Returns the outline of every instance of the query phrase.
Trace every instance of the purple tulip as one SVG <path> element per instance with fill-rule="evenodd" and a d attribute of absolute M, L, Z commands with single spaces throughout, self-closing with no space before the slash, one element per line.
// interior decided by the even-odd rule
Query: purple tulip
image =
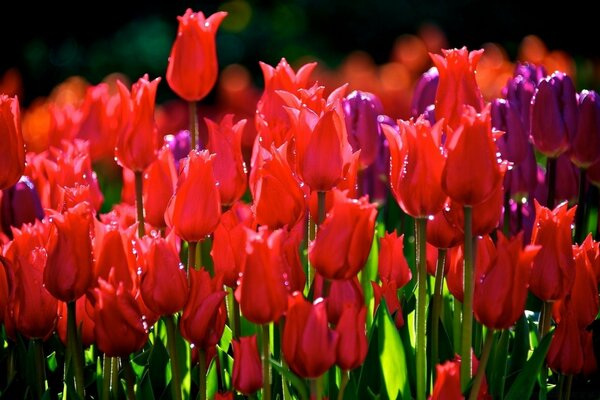
<path fill-rule="evenodd" d="M 372 164 L 378 156 L 380 150 L 381 132 L 377 119 L 378 115 L 383 114 L 383 107 L 380 100 L 374 95 L 368 92 L 352 91 L 343 101 L 343 108 L 348 135 L 348 139 L 353 151 L 361 150 L 359 162 L 361 170 Z"/>
<path fill-rule="evenodd" d="M 33 223 L 36 219 L 42 220 L 44 216 L 44 211 L 38 194 L 33 184 L 27 177 L 23 176 L 16 184 L 9 188 L 2 191 L 0 203 L 0 211 L 1 215 L 0 219 L 2 231 L 11 239 L 12 235 L 11 227 L 20 228 L 25 223 Z"/>
<path fill-rule="evenodd" d="M 422 75 L 416 83 L 411 104 L 411 116 L 416 117 L 426 112 L 431 105 L 434 105 L 435 101 L 436 93 L 439 81 L 439 73 L 436 67 L 432 67 Z M 433 116 L 433 111 L 429 113 Z"/>
<path fill-rule="evenodd" d="M 189 130 L 183 130 L 174 135 L 170 134 L 164 136 L 164 143 L 169 145 L 169 147 L 172 152 L 174 157 L 177 170 L 178 170 L 179 162 L 180 159 L 187 157 L 191 149 L 191 138 Z"/>
<path fill-rule="evenodd" d="M 600 158 L 600 96 L 594 91 L 583 90 L 578 97 L 578 123 L 576 132 L 571 142 L 570 159 L 578 168 L 587 168 Z"/>
<path fill-rule="evenodd" d="M 505 132 L 496 142 L 503 159 L 511 162 L 514 166 L 520 164 L 527 154 L 527 147 L 531 146 L 528 140 L 528 134 L 521 120 L 518 112 L 507 99 L 496 99 L 492 102 L 491 115 L 493 128 Z"/>
<path fill-rule="evenodd" d="M 503 91 L 503 96 L 511 103 L 511 107 L 519 113 L 523 125 L 526 129 L 527 135 L 529 135 L 530 119 L 530 103 L 536 89 L 539 81 L 548 75 L 542 66 L 537 66 L 527 63 L 518 63 L 514 72 L 513 78 L 508 81 L 506 86 Z"/>

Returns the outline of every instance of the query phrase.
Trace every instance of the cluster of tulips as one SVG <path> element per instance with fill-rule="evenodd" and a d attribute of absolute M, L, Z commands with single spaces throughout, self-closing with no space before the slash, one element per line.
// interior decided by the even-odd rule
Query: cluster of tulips
<path fill-rule="evenodd" d="M 321 86 L 310 78 L 317 63 L 305 64 L 295 71 L 284 59 L 275 67 L 261 63 L 265 83 L 252 122 L 229 113 L 215 121 L 205 118 L 206 139 L 200 137 L 196 106 L 214 87 L 218 75 L 215 36 L 226 12 L 206 16 L 188 10 L 181 18 L 165 76 L 169 87 L 190 105 L 189 129 L 160 136 L 155 119 L 155 97 L 160 78 L 142 77 L 130 87 L 121 82 L 90 87 L 79 109 L 55 113 L 46 150 L 25 152 L 18 98 L 0 94 L 0 303 L 1 343 L 0 394 L 13 398 L 235 398 L 243 395 L 263 399 L 466 398 L 523 399 L 533 395 L 569 398 L 574 377 L 583 382 L 597 370 L 592 334 L 599 309 L 600 246 L 588 232 L 598 228 L 597 188 L 600 184 L 600 100 L 594 90 L 577 93 L 570 76 L 531 64 L 518 64 L 501 97 L 486 103 L 475 78 L 482 50 L 453 49 L 430 55 L 434 66 L 421 76 L 411 100 L 412 119 L 391 119 L 373 93 Z M 114 160 L 122 167 L 121 201 L 102 214 L 103 189 L 94 168 Z M 249 160 L 242 154 L 242 135 L 251 123 L 256 132 Z"/>

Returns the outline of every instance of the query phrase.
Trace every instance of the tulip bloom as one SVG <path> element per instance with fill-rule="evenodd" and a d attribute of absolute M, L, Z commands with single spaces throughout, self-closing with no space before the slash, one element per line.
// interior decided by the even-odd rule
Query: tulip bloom
<path fill-rule="evenodd" d="M 200 270 L 190 269 L 189 276 L 191 281 L 188 299 L 182 313 L 179 326 L 182 336 L 188 341 L 201 349 L 206 350 L 216 345 L 219 341 L 223 332 L 224 327 L 227 316 L 223 300 L 226 296 L 226 292 L 221 290 L 222 284 L 218 278 L 212 280 L 206 270 Z"/>
<path fill-rule="evenodd" d="M 578 118 L 577 129 L 571 143 L 570 158 L 575 165 L 580 168 L 587 168 L 600 158 L 600 96 L 594 91 L 583 90 L 578 97 Z"/>
<path fill-rule="evenodd" d="M 171 315 L 182 309 L 186 302 L 188 294 L 188 282 L 185 270 L 180 262 L 178 252 L 174 245 L 162 238 L 144 237 L 144 246 L 143 257 L 145 260 L 145 268 L 142 272 L 140 286 L 140 292 L 146 306 L 159 315 Z"/>
<path fill-rule="evenodd" d="M 116 281 L 124 284 L 126 290 L 132 290 L 137 283 L 137 271 L 139 263 L 136 256 L 140 252 L 134 246 L 135 240 L 130 233 L 120 229 L 114 225 L 110 224 L 105 224 L 95 221 L 94 239 L 93 243 L 95 271 L 94 274 L 94 283 L 99 277 L 107 281 L 111 272 L 115 275 Z"/>
<path fill-rule="evenodd" d="M 161 78 L 157 78 L 150 82 L 147 74 L 133 84 L 131 92 L 121 82 L 117 81 L 119 92 L 123 125 L 118 135 L 115 150 L 115 156 L 120 165 L 134 171 L 143 171 L 155 160 L 160 146 L 154 116 L 156 90 Z"/>
<path fill-rule="evenodd" d="M 382 298 L 384 299 L 388 310 L 390 314 L 394 319 L 395 325 L 399 330 L 405 323 L 401 306 L 398 296 L 398 288 L 395 281 L 389 281 L 383 280 L 381 286 L 375 282 L 371 281 L 374 297 L 374 314 L 376 313 Z"/>
<path fill-rule="evenodd" d="M 213 155 L 209 155 L 208 150 L 200 151 L 192 150 L 187 159 L 185 159 L 178 179 L 176 192 L 171 199 L 166 211 L 165 218 L 167 225 L 172 228 L 179 237 L 189 242 L 199 242 L 214 231 L 219 221 L 221 210 L 221 206 L 218 186 L 213 171 Z"/>
<path fill-rule="evenodd" d="M 262 387 L 263 381 L 263 374 L 261 360 L 257 345 L 256 335 L 248 337 L 242 337 L 237 340 L 233 340 L 233 349 L 234 355 L 232 385 L 235 389 L 246 395 L 250 395 L 257 391 Z"/>
<path fill-rule="evenodd" d="M 287 308 L 288 296 L 284 274 L 284 266 L 285 260 L 283 252 L 283 243 L 285 231 L 281 230 L 270 232 L 266 229 L 262 228 L 259 233 L 248 237 L 246 247 L 247 257 L 240 285 L 236 293 L 242 314 L 247 319 L 256 324 L 264 324 L 278 321 Z"/>
<path fill-rule="evenodd" d="M 491 196 L 500 183 L 503 177 L 503 172 L 497 160 L 497 151 L 491 128 L 490 108 L 486 107 L 480 114 L 472 107 L 465 107 L 460 120 L 460 124 L 448 139 L 446 145 L 448 152 L 447 160 L 442 173 L 442 186 L 447 195 L 453 200 L 467 206 L 473 206 L 483 202 Z"/>
<path fill-rule="evenodd" d="M 89 205 L 85 203 L 81 203 L 62 214 L 54 215 L 50 217 L 53 227 L 50 232 L 47 248 L 48 252 L 48 259 L 43 278 L 46 289 L 54 296 L 61 301 L 68 302 L 76 300 L 90 288 L 94 280 L 92 246 L 90 235 L 91 223 L 92 218 Z"/>
<path fill-rule="evenodd" d="M 503 159 L 509 161 L 514 165 L 519 165 L 525 158 L 527 153 L 527 149 L 530 145 L 528 138 L 528 125 L 524 125 L 520 117 L 519 111 L 508 101 L 504 99 L 497 99 L 492 102 L 491 111 L 491 119 L 493 128 L 504 133 L 496 142 Z"/>
<path fill-rule="evenodd" d="M 484 201 L 472 207 L 472 231 L 473 235 L 485 235 L 490 233 L 495 230 L 499 223 L 502 215 L 503 209 L 504 196 L 505 192 L 501 182 L 493 191 L 491 195 Z M 450 224 L 459 228 L 462 232 L 464 225 L 464 206 L 457 202 L 451 200 L 447 209 L 445 215 Z"/>
<path fill-rule="evenodd" d="M 284 359 L 292 370 L 301 377 L 310 378 L 317 378 L 333 366 L 336 361 L 336 352 L 339 335 L 328 327 L 328 323 L 325 303 L 318 298 L 314 304 L 305 300 L 301 293 L 295 292 L 290 301 L 283 333 L 282 348 Z"/>
<path fill-rule="evenodd" d="M 81 328 L 81 341 L 84 348 L 88 347 L 96 342 L 95 335 L 95 309 L 92 302 L 93 296 L 86 295 L 79 298 L 76 302 L 76 326 Z M 59 302 L 59 317 L 56 328 L 57 333 L 62 343 L 68 346 L 67 337 L 67 304 L 63 302 Z"/>
<path fill-rule="evenodd" d="M 581 340 L 581 329 L 577 323 L 577 315 L 578 309 L 569 308 L 564 312 L 552 338 L 546 359 L 549 367 L 566 375 L 575 375 L 582 371 L 584 360 L 583 348 Z"/>
<path fill-rule="evenodd" d="M 223 19 L 227 16 L 227 12 L 218 12 L 206 18 L 202 12 L 194 13 L 189 7 L 183 16 L 178 17 L 179 24 L 177 36 L 173 44 L 167 66 L 166 79 L 171 89 L 186 101 L 198 101 L 204 98 L 212 89 L 216 81 L 218 73 L 218 64 L 215 40 L 216 33 Z"/>
<path fill-rule="evenodd" d="M 482 111 L 483 107 L 483 99 L 475 77 L 475 72 L 476 66 L 483 53 L 483 50 L 469 51 L 464 47 L 459 49 L 442 50 L 443 55 L 431 54 L 432 60 L 439 73 L 439 81 L 436 94 L 435 103 L 435 116 L 437 121 L 444 118 L 446 122 L 452 129 L 456 129 L 461 123 L 464 105 L 468 105 L 474 108 L 478 112 Z"/>
<path fill-rule="evenodd" d="M 354 91 L 345 97 L 342 103 L 348 136 L 348 140 L 354 152 L 360 150 L 360 168 L 364 169 L 373 163 L 380 153 L 380 148 L 381 144 L 379 138 L 381 134 L 381 129 L 377 119 L 378 115 L 383 114 L 383 107 L 380 101 L 374 94 L 366 92 Z"/>
<path fill-rule="evenodd" d="M 98 279 L 98 287 L 94 289 L 95 305 L 95 319 L 94 332 L 98 349 L 110 357 L 123 357 L 142 348 L 147 341 L 148 333 L 141 308 L 130 291 L 126 289 L 123 283 L 116 280 L 113 274 L 110 274 L 108 282 L 101 278 Z"/>
<path fill-rule="evenodd" d="M 166 227 L 166 223 L 164 219 L 164 215 L 170 200 L 175 191 L 177 179 L 177 173 L 172 152 L 167 146 L 163 146 L 159 152 L 157 158 L 147 169 L 143 178 L 143 202 L 145 213 L 146 222 L 157 228 L 162 228 Z"/>
<path fill-rule="evenodd" d="M 359 200 L 347 198 L 344 192 L 335 191 L 334 204 L 324 221 L 320 226 L 316 239 L 311 244 L 309 250 L 309 257 L 311 264 L 326 279 L 349 279 L 356 275 L 364 266 L 370 252 L 374 233 L 374 225 L 377 212 L 375 204 L 369 203 L 367 198 L 363 197 Z"/>
<path fill-rule="evenodd" d="M 0 193 L 0 226 L 2 231 L 10 238 L 12 237 L 11 227 L 19 228 L 25 223 L 33 223 L 36 219 L 41 221 L 44 216 L 44 211 L 38 194 L 32 182 L 24 175 L 16 184 Z"/>
<path fill-rule="evenodd" d="M 442 364 L 436 365 L 436 380 L 430 400 L 453 400 L 464 399 L 461 389 L 460 378 L 460 362 L 458 361 L 449 360 Z"/>
<path fill-rule="evenodd" d="M 400 134 L 398 135 L 394 129 L 387 125 L 382 126 L 389 143 L 391 160 L 390 183 L 395 199 L 403 210 L 408 214 L 416 218 L 428 217 L 435 214 L 441 210 L 447 197 L 442 188 L 441 178 L 445 163 L 445 158 L 441 150 L 442 121 L 431 127 L 428 121 L 421 118 L 415 122 L 399 120 Z"/>
<path fill-rule="evenodd" d="M 412 273 L 404 256 L 403 248 L 404 234 L 398 237 L 395 231 L 394 232 L 385 234 L 380 240 L 380 248 L 378 262 L 378 272 L 381 280 L 395 281 L 398 288 L 402 287 L 410 281 L 412 277 Z"/>
<path fill-rule="evenodd" d="M 25 166 L 25 147 L 21 130 L 20 109 L 17 97 L 9 97 L 3 94 L 0 97 L 0 155 L 0 190 L 7 188 L 15 184 L 19 179 L 23 173 Z"/>
<path fill-rule="evenodd" d="M 348 303 L 344 308 L 336 327 L 339 339 L 337 344 L 336 355 L 336 363 L 342 370 L 347 371 L 354 369 L 361 365 L 364 361 L 366 357 L 368 348 L 366 333 L 366 310 L 365 306 L 357 307 Z"/>
<path fill-rule="evenodd" d="M 436 67 L 433 67 L 421 75 L 415 86 L 411 103 L 411 115 L 414 119 L 426 112 L 427 109 L 435 103 L 436 93 L 439 82 L 439 74 Z"/>
<path fill-rule="evenodd" d="M 498 231 L 498 243 L 496 249 L 492 251 L 490 263 L 483 265 L 476 271 L 473 308 L 476 319 L 481 323 L 491 329 L 507 329 L 513 325 L 523 313 L 527 296 L 527 290 L 533 259 L 539 250 L 538 246 L 528 246 L 523 250 L 522 245 L 522 233 L 510 239 L 505 238 L 502 233 Z"/>
<path fill-rule="evenodd" d="M 9 293 L 6 311 L 7 317 L 11 319 L 15 329 L 27 338 L 40 338 L 45 339 L 51 335 L 55 328 L 57 317 L 58 303 L 56 299 L 43 285 L 43 275 L 47 259 L 47 255 L 44 245 L 47 239 L 48 230 L 39 222 L 34 225 L 24 225 L 22 230 L 14 230 L 15 239 L 11 243 L 6 252 L 6 257 L 8 261 L 6 269 Z"/>
<path fill-rule="evenodd" d="M 568 205 L 565 201 L 552 211 L 542 206 L 535 201 L 536 217 L 530 243 L 542 246 L 534 260 L 532 273 L 530 279 L 530 291 L 543 301 L 551 301 L 561 299 L 570 291 L 575 279 L 575 270 L 573 256 L 571 233 L 571 227 L 575 213 L 575 206 L 567 211 Z"/>
<path fill-rule="evenodd" d="M 562 72 L 556 72 L 541 80 L 531 101 L 531 137 L 537 150 L 548 157 L 555 158 L 569 149 L 571 140 L 577 131 L 577 105 L 576 92 L 571 78 Z"/>
<path fill-rule="evenodd" d="M 322 276 L 317 273 L 313 281 L 314 293 L 314 298 L 324 297 L 327 309 L 328 321 L 336 326 L 345 308 L 348 304 L 360 307 L 364 304 L 364 296 L 360 282 L 356 276 L 351 279 L 345 280 L 334 280 L 330 281 L 329 291 L 326 297 L 323 292 L 323 288 L 324 280 Z"/>
<path fill-rule="evenodd" d="M 246 120 L 242 119 L 233 125 L 233 114 L 226 114 L 218 125 L 209 119 L 205 118 L 205 122 L 208 128 L 208 143 L 207 147 L 210 152 L 215 154 L 214 161 L 214 168 L 215 178 L 219 183 L 218 189 L 219 189 L 222 205 L 229 206 L 242 197 L 246 190 L 247 186 L 247 180 L 246 169 L 241 150 L 241 142 Z"/>
<path fill-rule="evenodd" d="M 429 219 L 427 225 L 427 232 L 426 239 L 429 244 L 441 249 L 448 249 L 456 246 L 462 243 L 464 239 L 464 234 L 460 225 L 456 225 L 453 219 L 448 217 L 449 208 L 444 208 L 443 210 L 435 214 L 432 219 Z"/>

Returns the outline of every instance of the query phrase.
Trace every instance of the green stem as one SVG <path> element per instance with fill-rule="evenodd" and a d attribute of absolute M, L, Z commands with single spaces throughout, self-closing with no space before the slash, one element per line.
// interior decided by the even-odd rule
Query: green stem
<path fill-rule="evenodd" d="M 547 200 L 547 206 L 551 211 L 554 207 L 555 199 L 556 175 L 557 158 L 547 158 L 547 162 L 546 177 L 548 185 Z"/>
<path fill-rule="evenodd" d="M 270 375 L 271 377 L 270 354 L 270 328 L 269 324 L 265 324 L 262 328 L 262 349 L 263 357 L 262 355 L 263 369 L 263 393 L 262 400 L 271 400 L 271 382 Z"/>
<path fill-rule="evenodd" d="M 566 377 L 564 374 L 560 374 L 560 375 L 557 386 L 558 394 L 558 400 L 564 400 L 565 378 Z"/>
<path fill-rule="evenodd" d="M 472 207 L 464 205 L 464 273 L 463 275 L 464 289 L 463 314 L 461 344 L 461 389 L 465 392 L 472 375 L 472 363 L 471 356 L 473 313 L 473 309 L 474 273 L 472 222 Z"/>
<path fill-rule="evenodd" d="M 43 344 L 40 339 L 34 339 L 32 343 L 34 350 L 35 369 L 36 379 L 36 385 L 35 390 L 37 398 L 41 399 L 45 391 L 46 385 L 45 362 Z"/>
<path fill-rule="evenodd" d="M 198 130 L 197 109 L 195 101 L 189 101 L 189 122 L 190 126 L 191 148 L 192 150 L 196 149 L 197 143 Z"/>
<path fill-rule="evenodd" d="M 326 192 L 322 191 L 318 191 L 317 194 L 318 212 L 317 221 L 317 225 L 321 225 L 325 218 L 325 210 L 326 196 Z"/>
<path fill-rule="evenodd" d="M 182 400 L 181 387 L 181 379 L 177 354 L 176 339 L 176 332 L 175 319 L 174 315 L 165 317 L 165 321 L 167 332 L 168 352 L 169 352 L 171 368 L 171 386 L 174 400 Z"/>
<path fill-rule="evenodd" d="M 485 375 L 486 367 L 490 354 L 494 340 L 494 334 L 493 329 L 488 329 L 486 335 L 482 353 L 481 356 L 479 365 L 470 391 L 469 400 L 473 400 L 477 399 L 481 384 Z"/>
<path fill-rule="evenodd" d="M 135 374 L 131 365 L 129 357 L 125 356 L 126 357 L 121 357 L 121 363 L 123 367 L 126 385 L 127 397 L 128 400 L 134 400 L 136 396 L 135 395 L 134 384 L 135 386 Z"/>
<path fill-rule="evenodd" d="M 323 382 L 322 376 L 318 377 L 310 380 L 311 395 L 311 399 L 320 400 L 324 399 L 323 398 Z"/>
<path fill-rule="evenodd" d="M 498 399 L 504 399 L 505 382 L 506 378 L 507 367 L 508 363 L 507 364 L 508 359 L 504 359 L 500 365 L 500 369 L 499 373 L 501 378 L 500 379 L 501 381 L 498 390 Z M 508 348 L 510 334 L 509 330 L 503 330 L 501 334 L 500 341 L 498 342 L 503 343 Z"/>
<path fill-rule="evenodd" d="M 580 243 L 585 239 L 585 212 L 586 206 L 585 202 L 586 188 L 586 169 L 580 169 L 580 177 L 578 195 L 578 200 L 576 212 L 575 235 L 575 242 Z"/>
<path fill-rule="evenodd" d="M 235 334 L 235 338 L 237 338 L 241 337 L 241 319 L 240 306 L 238 302 L 235 298 L 235 296 L 233 296 L 233 308 L 235 325 L 235 329 L 234 334 Z"/>
<path fill-rule="evenodd" d="M 509 190 L 506 190 L 504 196 L 504 207 L 503 224 L 502 228 L 503 232 L 504 235 L 508 237 L 510 230 L 510 201 L 511 195 Z"/>
<path fill-rule="evenodd" d="M 426 351 L 426 327 L 427 281 L 426 252 L 426 230 L 427 218 L 416 218 L 417 255 L 416 259 L 418 270 L 418 290 L 416 302 L 416 358 L 417 400 L 425 400 L 427 391 L 426 382 L 426 372 L 427 368 Z"/>
<path fill-rule="evenodd" d="M 569 375 L 566 379 L 566 386 L 564 392 L 564 399 L 566 400 L 570 400 L 571 391 L 572 387 L 573 375 Z"/>
<path fill-rule="evenodd" d="M 102 389 L 102 395 L 101 400 L 110 400 L 110 394 L 111 372 L 111 358 L 105 355 L 103 357 L 103 369 L 102 376 L 103 380 Z"/>
<path fill-rule="evenodd" d="M 542 308 L 540 319 L 540 341 L 548 333 L 551 327 L 552 317 L 552 302 L 544 302 Z M 542 398 L 546 398 L 547 385 L 548 371 L 548 367 L 545 361 L 540 373 L 541 375 L 540 381 L 541 379 L 542 384 L 540 389 L 542 393 Z"/>
<path fill-rule="evenodd" d="M 118 357 L 110 357 L 111 363 L 111 386 L 112 398 L 114 399 L 118 399 L 119 397 L 119 376 L 118 378 L 119 370 L 119 361 Z"/>
<path fill-rule="evenodd" d="M 145 217 L 143 205 L 143 171 L 134 171 L 135 180 L 135 184 L 136 206 L 137 213 L 138 231 L 138 235 L 141 239 L 145 234 Z"/>
<path fill-rule="evenodd" d="M 188 275 L 190 270 L 192 269 L 196 269 L 196 254 L 197 242 L 188 242 L 188 258 L 187 267 Z"/>
<path fill-rule="evenodd" d="M 287 386 L 287 381 L 284 374 L 280 374 L 281 376 L 282 382 L 283 400 L 289 400 L 291 397 L 289 391 L 288 384 Z M 285 323 L 284 318 L 281 318 L 278 323 L 279 335 L 280 340 L 278 344 L 280 349 L 283 347 L 283 335 Z M 285 361 L 282 355 L 280 353 L 281 360 L 281 364 L 284 369 L 288 369 Z"/>
<path fill-rule="evenodd" d="M 453 347 L 454 353 L 460 353 L 461 335 L 462 310 L 462 305 L 455 297 L 453 300 L 453 317 L 452 321 L 453 343 Z"/>
<path fill-rule="evenodd" d="M 447 249 L 438 249 L 438 257 L 436 269 L 436 273 L 434 287 L 432 311 L 432 316 L 431 320 L 432 326 L 431 333 L 432 331 L 432 340 L 431 365 L 433 373 L 435 374 L 435 366 L 439 361 L 439 327 L 441 310 L 444 272 Z"/>
<path fill-rule="evenodd" d="M 71 363 L 73 367 L 75 376 L 75 388 L 78 395 L 82 398 L 84 398 L 83 358 L 82 349 L 80 344 L 76 322 L 76 301 L 72 301 L 67 303 L 67 349 L 70 353 Z"/>
<path fill-rule="evenodd" d="M 349 371 L 342 371 L 341 377 L 340 388 L 338 393 L 337 400 L 343 400 L 346 387 L 349 380 Z"/>
<path fill-rule="evenodd" d="M 210 254 L 212 246 L 212 240 L 211 236 L 206 236 L 200 243 L 200 252 L 199 256 L 202 266 L 202 262 L 204 269 L 208 272 L 211 277 L 214 277 L 214 268 Z"/>
<path fill-rule="evenodd" d="M 206 366 L 206 353 L 204 349 L 199 349 L 199 396 L 200 400 L 206 400 L 207 394 L 207 380 L 206 373 L 207 375 Z"/>

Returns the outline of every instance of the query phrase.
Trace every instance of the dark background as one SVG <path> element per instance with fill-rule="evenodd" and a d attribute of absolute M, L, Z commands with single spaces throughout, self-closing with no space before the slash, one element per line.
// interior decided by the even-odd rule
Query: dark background
<path fill-rule="evenodd" d="M 209 15 L 221 8 L 238 11 L 227 17 L 218 35 L 218 51 L 220 64 L 240 63 L 249 68 L 257 84 L 262 84 L 258 60 L 274 65 L 283 55 L 291 62 L 311 54 L 332 68 L 353 49 L 366 50 L 379 64 L 388 61 L 394 40 L 403 33 L 415 33 L 423 23 L 434 23 L 445 32 L 450 47 L 468 46 L 471 50 L 491 41 L 503 45 L 511 58 L 515 58 L 518 44 L 528 34 L 537 34 L 551 50 L 564 49 L 577 59 L 588 58 L 595 60 L 600 54 L 598 21 L 582 1 L 568 1 L 556 9 L 547 2 L 463 0 L 409 0 L 385 1 L 313 0 L 261 1 L 255 0 L 215 1 L 147 1 L 107 0 L 99 2 L 67 2 L 49 1 L 34 5 L 25 1 L 12 1 L 10 10 L 3 9 L 0 15 L 0 77 L 8 68 L 17 67 L 23 76 L 25 105 L 38 95 L 46 95 L 57 83 L 72 75 L 81 75 L 95 85 L 111 72 L 122 72 L 134 79 L 147 72 L 151 77 L 164 76 L 168 55 L 177 30 L 177 16 L 183 14 L 188 7 Z M 160 85 L 159 101 L 174 96 L 165 85 Z"/>

